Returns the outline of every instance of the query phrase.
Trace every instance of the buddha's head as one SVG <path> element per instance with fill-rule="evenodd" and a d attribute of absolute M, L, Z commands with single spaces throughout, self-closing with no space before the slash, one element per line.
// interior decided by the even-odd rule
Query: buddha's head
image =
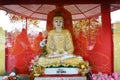
<path fill-rule="evenodd" d="M 58 11 L 53 18 L 53 25 L 54 27 L 57 31 L 61 31 L 64 24 L 64 21 L 62 16 Z"/>

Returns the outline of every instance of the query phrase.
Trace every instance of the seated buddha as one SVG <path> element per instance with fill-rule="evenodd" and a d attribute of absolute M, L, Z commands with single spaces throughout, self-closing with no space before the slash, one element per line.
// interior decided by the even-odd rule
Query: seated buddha
<path fill-rule="evenodd" d="M 74 49 L 72 38 L 71 33 L 68 31 L 70 30 L 64 29 L 64 21 L 63 17 L 59 14 L 58 14 L 54 16 L 53 19 L 53 23 L 54 29 L 49 32 L 48 35 L 46 47 L 47 53 L 48 54 L 44 57 L 40 57 L 39 59 L 39 63 L 40 65 L 45 67 L 50 66 L 61 66 L 59 65 L 66 66 L 76 66 L 81 62 L 83 61 L 82 57 L 74 55 L 73 53 Z"/>

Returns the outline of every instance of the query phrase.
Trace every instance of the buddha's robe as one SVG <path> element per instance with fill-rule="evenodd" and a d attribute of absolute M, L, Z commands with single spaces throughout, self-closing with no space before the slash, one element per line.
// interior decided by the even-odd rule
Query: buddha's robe
<path fill-rule="evenodd" d="M 82 57 L 78 56 L 76 56 L 73 54 L 74 48 L 71 35 L 69 31 L 68 30 L 64 30 L 64 28 L 61 32 L 57 32 L 54 30 L 50 31 L 48 35 L 47 44 L 47 56 L 39 58 L 39 61 L 38 61 L 40 65 L 44 66 L 44 67 L 48 66 L 52 66 L 57 65 L 55 66 L 64 65 L 62 66 L 67 65 L 76 66 L 82 61 L 83 61 Z"/>
<path fill-rule="evenodd" d="M 57 52 L 63 54 L 61 53 L 67 52 L 68 54 L 72 54 L 74 50 L 74 48 L 71 36 L 70 32 L 67 30 L 62 30 L 62 32 L 56 32 L 55 30 L 51 30 L 53 31 L 50 31 L 48 35 L 47 46 L 47 51 L 49 55 L 53 55 L 54 52 Z"/>

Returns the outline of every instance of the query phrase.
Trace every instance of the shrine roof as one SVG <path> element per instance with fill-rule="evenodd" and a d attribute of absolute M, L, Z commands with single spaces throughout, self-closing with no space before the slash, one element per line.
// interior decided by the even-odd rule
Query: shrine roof
<path fill-rule="evenodd" d="M 73 21 L 74 20 L 88 18 L 93 17 L 91 16 L 96 16 L 101 14 L 101 4 L 110 4 L 111 11 L 113 11 L 119 9 L 120 9 L 120 1 L 118 0 L 90 0 L 68 0 L 70 1 L 66 0 L 0 0 L 0 5 L 1 3 L 0 9 L 4 10 L 8 12 L 12 13 L 25 17 L 29 18 L 33 18 L 37 19 L 46 20 L 47 18 L 47 14 L 51 11 L 55 9 L 57 5 L 61 5 L 67 10 L 71 13 Z"/>

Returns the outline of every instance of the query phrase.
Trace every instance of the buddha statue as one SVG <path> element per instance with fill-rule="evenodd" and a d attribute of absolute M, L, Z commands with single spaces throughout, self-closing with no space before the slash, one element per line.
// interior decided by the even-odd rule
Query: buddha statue
<path fill-rule="evenodd" d="M 48 35 L 46 47 L 47 53 L 48 54 L 44 57 L 40 57 L 38 61 L 40 63 L 38 64 L 44 67 L 51 66 L 61 66 L 59 65 L 66 66 L 76 66 L 81 62 L 83 61 L 82 57 L 74 55 L 73 53 L 74 49 L 72 38 L 71 33 L 68 31 L 70 30 L 64 29 L 64 21 L 63 17 L 59 14 L 58 14 L 54 16 L 53 19 L 53 23 L 54 29 L 49 32 Z"/>

